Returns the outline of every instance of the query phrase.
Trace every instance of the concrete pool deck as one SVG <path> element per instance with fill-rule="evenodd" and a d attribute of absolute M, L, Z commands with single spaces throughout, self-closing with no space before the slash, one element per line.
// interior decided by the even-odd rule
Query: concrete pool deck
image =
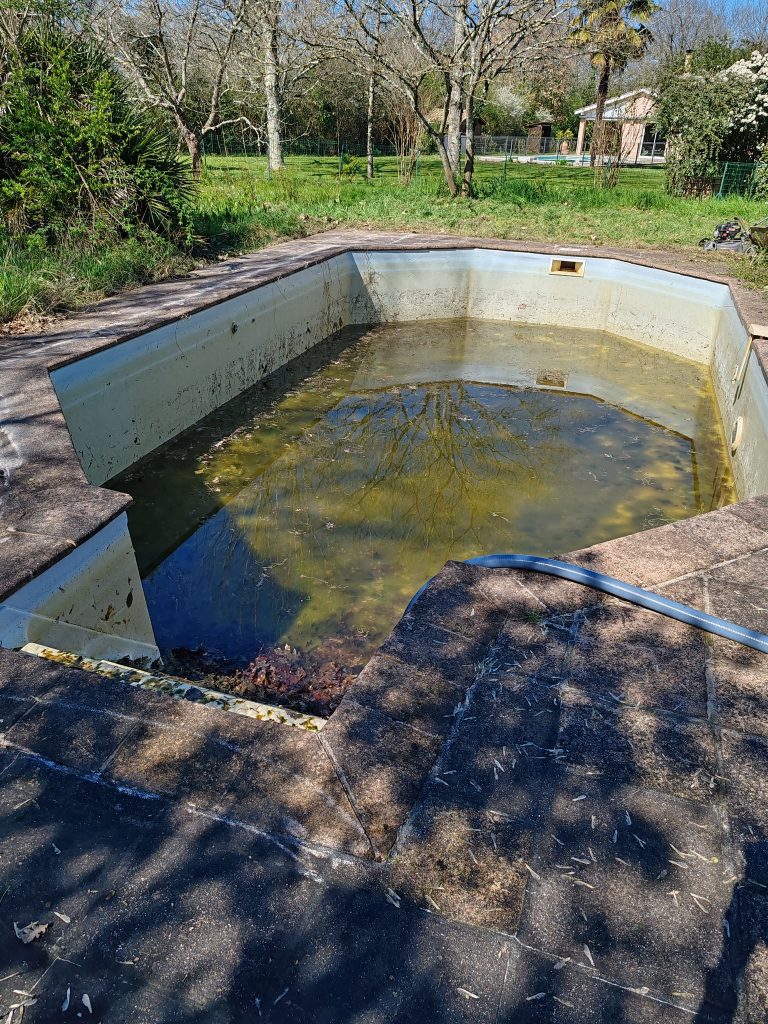
<path fill-rule="evenodd" d="M 529 1022 L 764 1021 L 768 1013 L 768 657 L 572 584 L 532 575 L 448 564 L 372 659 L 321 733 L 306 733 L 177 701 L 12 651 L 0 651 L 0 963 L 0 1015 L 27 1003 L 24 1020 L 90 1019 L 85 993 L 96 1021 L 458 1021 Z M 122 511 L 125 499 L 86 484 L 55 398 L 42 388 L 41 370 L 180 312 L 192 286 L 185 281 L 146 291 L 149 314 L 129 295 L 45 340 L 19 338 L 7 352 L 14 372 L 41 382 L 40 407 L 24 411 L 33 429 L 7 492 L 2 578 L 7 593 Z M 564 557 L 768 633 L 768 500 L 768 495 Z M 334 234 L 274 248 L 243 261 L 249 284 L 337 245 L 362 247 L 364 235 Z M 508 245 L 494 241 L 375 235 L 370 245 Z M 244 283 L 221 266 L 208 271 L 211 302 Z M 765 323 L 765 309 L 751 293 L 736 293 L 742 317 Z M 49 926 L 38 939 L 24 945 L 13 931 L 37 920 Z M 765 342 L 755 347 L 765 373 Z"/>

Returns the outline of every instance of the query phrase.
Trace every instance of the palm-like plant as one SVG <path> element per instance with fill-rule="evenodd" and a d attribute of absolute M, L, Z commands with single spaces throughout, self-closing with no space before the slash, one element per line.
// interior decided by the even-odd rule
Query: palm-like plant
<path fill-rule="evenodd" d="M 571 24 L 570 40 L 573 44 L 589 53 L 592 65 L 597 73 L 596 111 L 593 132 L 592 161 L 593 165 L 596 153 L 601 153 L 604 143 L 603 123 L 605 106 L 612 74 L 623 71 L 630 62 L 642 56 L 652 39 L 647 23 L 660 7 L 654 0 L 586 0 L 579 9 Z"/>

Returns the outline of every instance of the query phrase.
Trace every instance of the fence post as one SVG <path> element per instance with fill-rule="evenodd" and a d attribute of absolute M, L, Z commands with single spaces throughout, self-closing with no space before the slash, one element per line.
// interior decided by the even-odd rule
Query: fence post
<path fill-rule="evenodd" d="M 719 198 L 723 198 L 723 191 L 726 179 L 729 164 L 727 161 L 724 165 L 723 172 L 717 197 Z"/>
<path fill-rule="evenodd" d="M 343 162 L 344 144 L 339 145 L 339 151 L 338 155 L 339 159 L 338 172 L 340 178 L 343 170 Z"/>

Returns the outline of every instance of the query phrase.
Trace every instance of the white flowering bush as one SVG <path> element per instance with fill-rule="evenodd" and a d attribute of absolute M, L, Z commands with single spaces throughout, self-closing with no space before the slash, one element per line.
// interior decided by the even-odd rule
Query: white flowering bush
<path fill-rule="evenodd" d="M 748 58 L 742 59 L 720 73 L 720 77 L 731 87 L 733 97 L 737 104 L 731 113 L 731 125 L 734 131 L 744 135 L 752 135 L 758 148 L 768 142 L 768 53 L 763 54 L 755 50 Z"/>
<path fill-rule="evenodd" d="M 676 67 L 662 83 L 657 118 L 660 128 L 666 132 L 670 142 L 667 166 L 667 190 L 678 195 L 710 195 L 722 161 L 759 162 L 768 144 L 768 55 L 756 51 L 715 73 L 690 73 Z"/>

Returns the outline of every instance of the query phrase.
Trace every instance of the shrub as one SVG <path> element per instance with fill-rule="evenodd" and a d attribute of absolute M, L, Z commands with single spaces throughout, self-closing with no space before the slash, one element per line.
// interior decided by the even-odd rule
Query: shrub
<path fill-rule="evenodd" d="M 768 144 L 763 150 L 761 157 L 755 168 L 752 179 L 752 197 L 756 199 L 768 200 Z"/>
<path fill-rule="evenodd" d="M 7 72 L 0 86 L 0 208 L 10 235 L 42 230 L 51 242 L 65 235 L 77 221 L 108 226 L 125 236 L 142 224 L 169 237 L 189 236 L 188 209 L 194 186 L 191 174 L 176 153 L 174 140 L 163 127 L 152 123 L 132 105 L 123 82 L 105 53 L 91 42 L 52 25 L 22 34 L 9 54 Z"/>
<path fill-rule="evenodd" d="M 757 159 L 768 132 L 768 56 L 756 52 L 718 71 L 707 67 L 684 71 L 678 66 L 672 68 L 663 82 L 657 113 L 657 125 L 669 136 L 670 146 L 667 161 L 667 188 L 672 194 L 705 196 L 711 194 L 721 161 L 751 162 Z"/>

